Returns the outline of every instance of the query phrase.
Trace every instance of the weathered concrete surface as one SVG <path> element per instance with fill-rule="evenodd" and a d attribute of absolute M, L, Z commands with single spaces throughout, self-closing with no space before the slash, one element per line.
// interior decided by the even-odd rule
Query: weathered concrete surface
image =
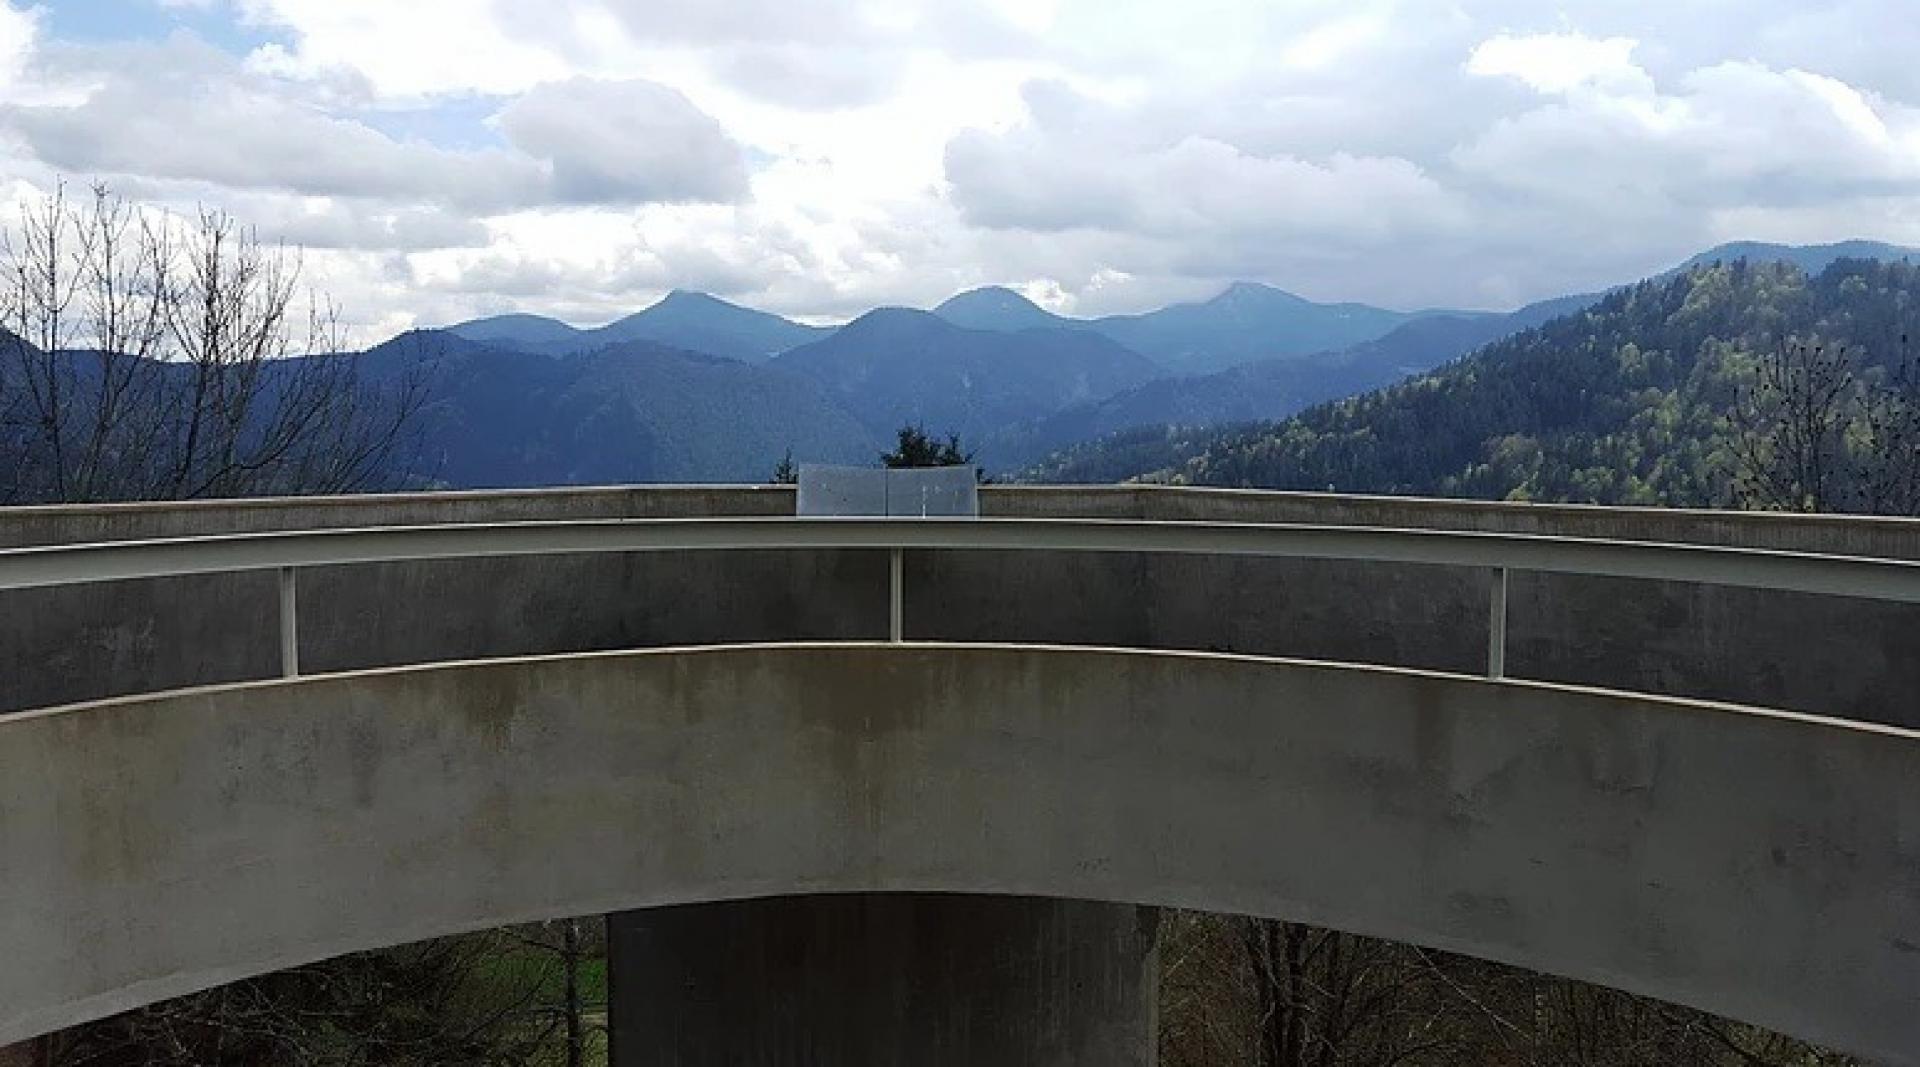
<path fill-rule="evenodd" d="M 1095 902 L 918 894 L 842 894 L 649 909 L 609 916 L 611 1063 L 655 1067 L 796 1067 L 912 1064 L 916 1067 L 1149 1067 L 1156 1062 L 1156 911 Z"/>
<path fill-rule="evenodd" d="M 682 553 L 402 564 L 328 569 L 302 574 L 302 665 L 314 672 L 476 657 L 734 641 L 867 639 L 886 633 L 885 559 L 880 553 Z M 1471 672 L 1485 664 L 1486 576 L 1465 569 L 1310 561 L 1053 554 L 914 553 L 907 556 L 907 631 L 910 637 L 1232 650 Z M 1513 576 L 1508 671 L 1518 676 L 1744 702 L 1920 727 L 1920 607 L 1683 584 L 1522 574 Z M 237 575 L 0 593 L 0 711 L 275 674 L 273 577 Z M 1659 540 L 1920 558 L 1920 521 L 1556 506 L 1143 487 L 986 488 L 981 495 L 985 514 L 1415 526 Z M 644 487 L 0 510 L 0 546 L 329 526 L 583 518 L 792 514 L 792 490 L 766 487 Z"/>
<path fill-rule="evenodd" d="M 925 891 L 1027 895 L 1177 906 L 1282 917 L 1478 955 L 1674 1000 L 1901 1064 L 1920 1061 L 1920 733 L 1543 685 L 1223 656 L 972 646 L 827 645 L 624 653 L 466 664 L 214 689 L 14 716 L 0 732 L 0 1043 L 228 980 L 358 949 L 536 918 L 782 894 Z"/>

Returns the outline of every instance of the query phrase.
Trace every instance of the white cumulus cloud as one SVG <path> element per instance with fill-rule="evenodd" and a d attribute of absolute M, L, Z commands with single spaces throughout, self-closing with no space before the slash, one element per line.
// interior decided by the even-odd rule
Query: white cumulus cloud
<path fill-rule="evenodd" d="M 33 49 L 37 30 L 37 21 L 32 9 L 23 10 L 15 7 L 7 0 L 0 0 L 0 92 L 8 89 L 23 73 Z"/>
<path fill-rule="evenodd" d="M 154 45 L 130 45 L 68 55 L 69 74 L 91 85 L 74 103 L 0 104 L 0 129 L 12 130 L 42 162 L 67 172 L 169 179 L 247 190 L 442 206 L 482 217 L 540 205 L 622 204 L 736 199 L 744 192 L 745 172 L 739 149 L 712 120 L 672 89 L 646 82 L 601 83 L 575 80 L 541 87 L 515 101 L 499 117 L 510 143 L 500 147 L 453 148 L 391 136 L 359 118 L 334 112 L 286 83 L 240 68 L 227 54 L 183 35 Z"/>
<path fill-rule="evenodd" d="M 1799 70 L 1777 70 L 1751 62 L 1728 62 L 1689 71 L 1664 88 L 1636 66 L 1607 82 L 1585 82 L 1520 112 L 1494 121 L 1482 135 L 1460 146 L 1454 158 L 1464 170 L 1497 184 L 1598 208 L 1625 199 L 1726 209 L 1841 201 L 1850 196 L 1920 191 L 1920 109 L 1877 98 L 1839 80 Z"/>
<path fill-rule="evenodd" d="M 677 90 L 645 80 L 606 81 L 576 79 L 542 85 L 515 100 L 496 117 L 511 144 L 550 166 L 553 192 L 560 201 L 571 203 L 713 202 L 739 199 L 746 194 L 747 176 L 741 148 L 725 131 Z"/>
<path fill-rule="evenodd" d="M 1538 91 L 1560 94 L 1586 85 L 1636 85 L 1645 81 L 1645 73 L 1631 60 L 1638 41 L 1625 37 L 1595 39 L 1576 34 L 1561 33 L 1526 36 L 1498 35 L 1477 46 L 1467 61 L 1467 70 L 1474 75 L 1513 77 Z"/>
<path fill-rule="evenodd" d="M 311 269 L 372 323 L 518 308 L 609 319 L 675 286 L 703 288 L 783 312 L 832 318 L 884 303 L 931 304 L 966 286 L 1013 282 L 1065 309 L 1096 314 L 1209 295 L 1233 279 L 1261 280 L 1319 298 L 1420 305 L 1506 305 L 1644 276 L 1722 239 L 1920 241 L 1920 36 L 1909 0 L 1447 0 L 819 0 L 133 0 L 223 43 L 177 34 L 103 43 L 98 22 L 83 41 L 55 33 L 78 22 L 62 0 L 0 0 L 0 184 L 96 178 L 174 207 L 225 206 L 317 251 Z"/>

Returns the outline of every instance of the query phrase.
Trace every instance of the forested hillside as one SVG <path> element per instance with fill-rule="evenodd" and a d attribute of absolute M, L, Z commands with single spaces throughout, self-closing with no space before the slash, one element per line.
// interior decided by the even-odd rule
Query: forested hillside
<path fill-rule="evenodd" d="M 962 328 L 932 313 L 890 307 L 870 312 L 823 340 L 780 354 L 767 368 L 805 376 L 825 387 L 826 393 L 876 435 L 883 437 L 905 423 L 922 424 L 937 433 L 958 433 L 967 441 L 987 446 L 981 458 L 990 465 L 1005 462 L 993 449 L 993 438 L 1005 428 L 1048 416 L 1072 404 L 1101 399 L 1154 378 L 1162 371 L 1148 359 L 1096 333 L 1078 329 L 1032 329 L 1006 333 Z"/>
<path fill-rule="evenodd" d="M 1719 505 L 1733 503 L 1738 473 L 1736 407 L 1761 366 L 1784 349 L 1803 344 L 1829 352 L 1844 347 L 1859 385 L 1881 383 L 1908 357 L 1904 338 L 1920 334 L 1920 266 L 1844 259 L 1812 278 L 1791 264 L 1716 264 L 1617 291 L 1589 309 L 1504 340 L 1433 372 L 1379 391 L 1315 407 L 1287 421 L 1223 431 L 1183 462 L 1149 474 L 1156 479 L 1192 484 L 1616 503 Z M 1140 452 L 1145 440 L 1114 444 Z M 1081 456 L 1081 466 L 1098 464 L 1099 456 Z"/>
<path fill-rule="evenodd" d="M 531 314 L 507 314 L 447 326 L 445 332 L 469 340 L 529 353 L 560 355 L 590 352 L 613 345 L 639 341 L 751 363 L 763 362 L 781 351 L 825 337 L 832 330 L 805 325 L 760 311 L 735 305 L 703 293 L 675 290 L 648 308 L 600 327 L 581 329 L 553 319 Z"/>
<path fill-rule="evenodd" d="M 786 371 L 633 340 L 572 357 L 545 356 L 473 342 L 443 331 L 416 331 L 366 352 L 362 370 L 376 383 L 425 372 L 429 391 L 396 472 L 398 483 L 466 488 L 663 481 L 751 481 L 765 477 L 785 451 L 823 462 L 868 462 L 883 442 L 838 406 L 814 380 Z"/>
<path fill-rule="evenodd" d="M 1399 326 L 1433 316 L 1467 319 L 1503 317 L 1495 313 L 1462 311 L 1399 312 L 1354 302 L 1322 304 L 1267 285 L 1239 281 L 1206 301 L 1171 305 L 1147 312 L 1082 319 L 1060 316 L 1042 309 L 1022 295 L 1004 287 L 988 287 L 961 293 L 939 305 L 933 314 L 968 329 L 1012 332 L 1033 329 L 1069 329 L 1095 332 L 1154 360 L 1164 372 L 1177 376 L 1206 375 L 1260 361 L 1340 350 L 1382 337 Z"/>
<path fill-rule="evenodd" d="M 1587 306 L 1600 298 L 1596 295 L 1574 295 L 1529 305 L 1509 313 L 1464 315 L 1436 313 L 1407 321 L 1383 336 L 1336 350 L 1258 360 L 1207 375 L 1159 378 L 1099 400 L 1073 406 L 1033 423 L 1012 428 L 988 443 L 999 457 L 1026 466 L 1066 449 L 1050 463 L 1055 468 L 1071 465 L 1075 457 L 1097 458 L 1104 470 L 1123 469 L 1113 454 L 1096 455 L 1119 447 L 1139 456 L 1132 446 L 1190 438 L 1210 427 L 1216 434 L 1225 426 L 1287 417 L 1309 406 L 1385 386 L 1413 374 L 1424 372 L 1487 344 Z M 1160 453 L 1160 462 L 1126 471 L 1133 473 L 1185 459 L 1181 453 Z M 1110 476 L 1077 469 L 1078 480 L 1112 480 Z"/>

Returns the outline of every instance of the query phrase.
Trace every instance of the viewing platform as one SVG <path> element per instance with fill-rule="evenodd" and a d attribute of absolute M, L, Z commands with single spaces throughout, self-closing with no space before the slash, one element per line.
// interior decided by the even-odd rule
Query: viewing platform
<path fill-rule="evenodd" d="M 1294 920 L 1474 955 L 1675 1001 L 1893 1063 L 1920 1057 L 1920 521 L 1129 487 L 984 487 L 980 519 L 798 518 L 786 487 L 656 487 L 0 509 L 0 953 L 0 1045 L 257 973 L 417 939 L 545 918 L 615 912 L 615 977 L 656 1003 L 615 1002 L 614 1062 L 680 1062 L 661 1042 L 758 1041 L 736 1004 L 779 988 L 725 990 L 726 1019 L 660 1001 L 692 960 L 671 950 L 681 905 L 832 894 L 955 894 L 902 907 L 948 908 L 985 952 L 1059 954 L 1059 989 L 954 988 L 959 943 L 927 941 L 885 973 L 916 1013 L 934 996 L 1013 1005 L 1055 995 L 1072 1010 L 1011 1016 L 998 1034 L 832 1019 L 822 1031 L 929 1064 L 991 1054 L 1034 1063 L 1150 1063 L 1152 935 L 1135 908 L 1169 906 Z M 743 913 L 731 933 L 700 928 L 718 957 L 784 919 Z M 861 935 L 821 919 L 805 951 L 827 961 Z M 682 1029 L 622 1021 L 672 1009 Z M 857 968 L 820 965 L 851 990 Z"/>

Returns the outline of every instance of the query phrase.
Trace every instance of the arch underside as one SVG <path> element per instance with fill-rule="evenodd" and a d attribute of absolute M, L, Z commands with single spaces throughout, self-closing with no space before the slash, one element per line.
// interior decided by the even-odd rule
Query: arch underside
<path fill-rule="evenodd" d="M 1896 1063 L 1920 1060 L 1920 734 L 1747 709 L 1539 684 L 1253 657 L 1052 647 L 843 643 L 700 648 L 481 661 L 194 690 L 14 716 L 0 731 L 0 1045 L 215 984 L 342 953 L 538 918 L 791 893 L 897 891 L 1017 894 L 1174 906 L 1284 918 L 1447 949 L 1665 998 Z"/>

